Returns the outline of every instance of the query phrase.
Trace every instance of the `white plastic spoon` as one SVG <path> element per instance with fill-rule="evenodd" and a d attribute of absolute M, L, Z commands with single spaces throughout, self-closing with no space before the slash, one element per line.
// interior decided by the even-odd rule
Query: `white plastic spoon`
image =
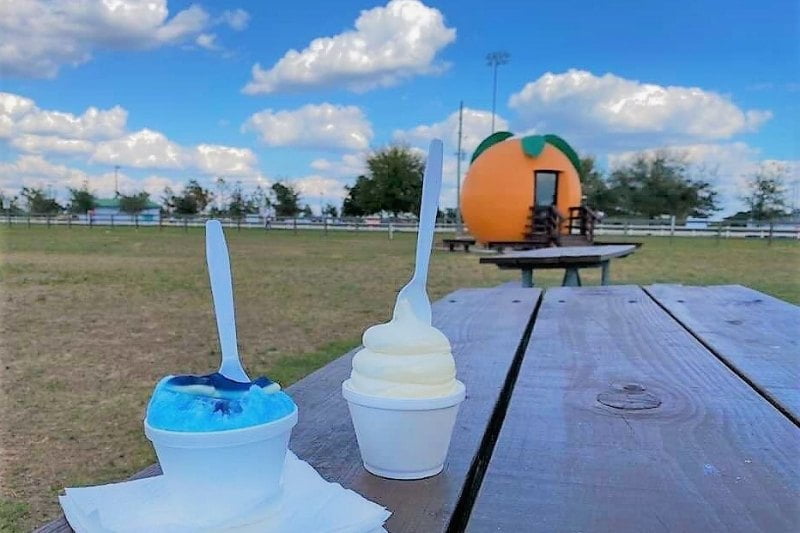
<path fill-rule="evenodd" d="M 433 139 L 430 144 L 424 173 L 414 274 L 410 281 L 398 293 L 394 311 L 396 317 L 401 300 L 407 300 L 417 318 L 427 324 L 431 323 L 431 307 L 426 288 L 429 263 L 442 179 L 443 146 L 441 140 Z"/>
<path fill-rule="evenodd" d="M 222 356 L 221 366 L 219 372 L 229 379 L 240 382 L 247 382 L 251 381 L 245 372 L 239 359 L 236 334 L 234 304 L 229 255 L 222 227 L 218 220 L 209 220 L 206 224 L 206 255 Z"/>

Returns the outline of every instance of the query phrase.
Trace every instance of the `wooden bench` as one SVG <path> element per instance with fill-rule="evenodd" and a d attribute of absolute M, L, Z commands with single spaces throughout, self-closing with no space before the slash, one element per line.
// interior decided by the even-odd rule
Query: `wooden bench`
<path fill-rule="evenodd" d="M 740 286 L 696 287 L 654 285 L 642 288 L 633 286 L 539 289 L 507 288 L 459 290 L 434 303 L 434 322 L 451 339 L 460 377 L 467 386 L 467 398 L 460 410 L 445 470 L 439 476 L 417 481 L 392 481 L 370 475 L 363 469 L 340 385 L 349 374 L 352 353 L 339 358 L 288 388 L 302 412 L 289 447 L 326 477 L 387 507 L 394 513 L 385 527 L 391 532 L 636 532 L 662 531 L 747 532 L 796 532 L 800 523 L 800 428 L 798 417 L 800 308 Z M 39 531 L 71 531 L 63 518 Z M 158 475 L 155 465 L 136 476 Z"/>
<path fill-rule="evenodd" d="M 476 245 L 476 240 L 471 238 L 456 237 L 458 238 L 446 239 L 442 239 L 443 245 L 448 246 L 450 253 L 454 251 L 456 246 L 462 246 L 465 253 L 469 251 L 470 246 Z"/>

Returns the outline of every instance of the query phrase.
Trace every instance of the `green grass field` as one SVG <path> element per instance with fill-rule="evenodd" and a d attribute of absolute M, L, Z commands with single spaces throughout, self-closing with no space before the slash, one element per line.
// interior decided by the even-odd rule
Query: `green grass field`
<path fill-rule="evenodd" d="M 0 344 L 0 532 L 27 530 L 58 514 L 57 494 L 63 487 L 120 480 L 155 461 L 144 435 L 141 422 L 152 387 L 163 374 L 179 372 L 207 372 L 218 365 L 218 354 L 201 230 L 96 228 L 19 228 L 0 228 L 2 303 Z M 408 280 L 412 267 L 415 235 L 398 233 L 390 242 L 385 234 L 246 230 L 228 232 L 237 301 L 238 329 L 242 355 L 251 375 L 267 374 L 287 385 L 358 344 L 366 326 L 388 320 L 396 291 Z M 643 238 L 644 247 L 634 255 L 611 264 L 614 283 L 743 284 L 793 302 L 800 302 L 800 243 L 793 241 L 722 240 L 693 238 Z M 429 286 L 432 300 L 460 287 L 490 286 L 518 278 L 518 273 L 478 264 L 477 254 L 436 252 L 432 260 Z M 559 285 L 561 272 L 536 273 L 537 285 Z M 597 283 L 599 271 L 584 274 L 584 283 Z"/>

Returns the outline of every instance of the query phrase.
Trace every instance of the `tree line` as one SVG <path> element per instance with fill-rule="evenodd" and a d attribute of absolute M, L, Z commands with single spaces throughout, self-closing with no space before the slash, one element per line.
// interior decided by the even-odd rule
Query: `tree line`
<path fill-rule="evenodd" d="M 258 214 L 267 210 L 280 217 L 311 216 L 313 211 L 308 204 L 300 207 L 300 193 L 289 183 L 276 182 L 268 189 L 258 186 L 249 193 L 244 191 L 241 183 L 237 182 L 230 186 L 222 179 L 217 180 L 217 194 L 206 188 L 194 179 L 190 179 L 179 192 L 167 186 L 161 195 L 159 209 L 162 214 L 167 216 L 188 217 L 206 213 L 212 216 L 242 218 L 249 214 Z M 51 191 L 38 187 L 23 187 L 17 195 L 10 196 L 0 192 L 0 213 L 15 215 L 23 214 L 54 215 L 63 213 L 86 214 L 98 207 L 98 198 L 86 182 L 80 188 L 68 188 L 68 198 L 64 206 L 57 201 Z M 136 215 L 147 209 L 152 202 L 151 194 L 146 191 L 139 191 L 128 194 L 116 193 L 120 211 L 130 215 Z M 338 216 L 338 207 L 329 204 L 324 207 L 324 213 L 334 217 Z"/>
<path fill-rule="evenodd" d="M 685 158 L 674 152 L 663 151 L 653 154 L 639 153 L 605 172 L 597 167 L 595 157 L 582 156 L 580 172 L 585 205 L 608 216 L 647 218 L 674 216 L 680 223 L 691 217 L 709 217 L 720 208 L 718 194 L 713 185 L 716 172 L 688 164 Z M 425 162 L 420 154 L 403 145 L 392 145 L 370 153 L 365 162 L 365 172 L 357 177 L 352 185 L 345 187 L 345 198 L 340 208 L 330 203 L 323 206 L 322 215 L 330 217 L 360 217 L 377 214 L 402 215 L 418 215 Z M 230 183 L 219 177 L 215 182 L 216 192 L 204 187 L 197 180 L 191 179 L 178 192 L 169 187 L 164 189 L 159 208 L 164 215 L 183 217 L 206 213 L 212 216 L 241 218 L 247 215 L 268 213 L 277 217 L 313 216 L 309 204 L 301 205 L 301 194 L 290 182 L 279 181 L 266 189 L 260 186 L 247 193 L 239 182 Z M 736 220 L 769 221 L 789 214 L 786 186 L 786 171 L 776 166 L 763 165 L 749 177 L 739 197 L 748 208 L 729 218 Z M 69 188 L 67 205 L 60 205 L 49 191 L 35 187 L 23 187 L 17 196 L 9 197 L 0 193 L 0 212 L 12 214 L 26 213 L 52 215 L 64 212 L 79 214 L 87 213 L 96 207 L 97 198 L 85 182 L 81 188 Z M 118 195 L 120 210 L 130 214 L 141 213 L 152 200 L 148 192 L 139 192 Z M 452 207 L 439 215 L 454 221 L 456 211 Z"/>
<path fill-rule="evenodd" d="M 635 155 L 626 163 L 617 165 L 606 173 L 597 168 L 593 156 L 581 158 L 580 176 L 586 205 L 609 216 L 624 217 L 654 218 L 662 216 L 673 216 L 681 223 L 690 217 L 707 218 L 720 209 L 718 194 L 712 183 L 718 176 L 716 171 L 687 163 L 686 158 L 679 153 L 662 151 L 653 154 L 641 153 Z M 785 168 L 763 164 L 747 177 L 738 198 L 748 208 L 725 220 L 752 220 L 760 222 L 770 221 L 793 214 L 789 206 L 786 184 L 787 174 Z"/>

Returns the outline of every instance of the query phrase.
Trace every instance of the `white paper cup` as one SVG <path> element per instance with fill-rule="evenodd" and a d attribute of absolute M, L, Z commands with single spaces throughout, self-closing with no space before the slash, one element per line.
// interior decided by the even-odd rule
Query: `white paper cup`
<path fill-rule="evenodd" d="M 164 480 L 174 504 L 180 507 L 181 513 L 200 518 L 206 516 L 221 520 L 227 517 L 233 517 L 256 506 L 278 494 L 290 435 L 298 419 L 297 407 L 293 412 L 283 418 L 263 424 L 238 429 L 206 432 L 182 432 L 157 429 L 144 422 L 146 436 L 152 442 L 164 475 Z"/>
<path fill-rule="evenodd" d="M 364 466 L 370 472 L 378 476 L 393 479 L 419 479 L 436 475 L 443 469 L 459 407 L 465 396 L 465 386 L 459 381 L 457 389 L 452 395 L 432 398 L 392 398 L 366 395 L 351 389 L 349 379 L 342 384 L 343 397 L 347 400 Z"/>

